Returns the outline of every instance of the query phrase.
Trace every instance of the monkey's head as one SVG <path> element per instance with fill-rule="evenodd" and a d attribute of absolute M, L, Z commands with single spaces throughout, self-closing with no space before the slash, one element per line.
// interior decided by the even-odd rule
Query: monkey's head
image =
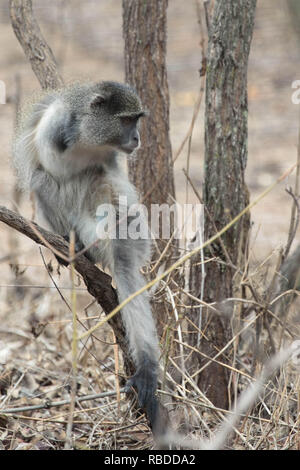
<path fill-rule="evenodd" d="M 129 154 L 140 146 L 139 121 L 140 117 L 145 115 L 141 102 L 136 93 L 129 85 L 122 84 L 114 82 L 102 82 L 95 85 L 91 85 L 86 91 L 89 95 L 84 100 L 84 108 L 79 130 L 81 143 L 96 146 L 107 146 Z"/>

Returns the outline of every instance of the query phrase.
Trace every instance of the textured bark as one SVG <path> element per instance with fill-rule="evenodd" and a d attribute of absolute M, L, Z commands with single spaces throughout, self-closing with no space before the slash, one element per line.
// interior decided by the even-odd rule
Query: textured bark
<path fill-rule="evenodd" d="M 166 66 L 167 18 L 168 0 L 123 0 L 123 33 L 125 45 L 125 78 L 137 91 L 148 114 L 141 122 L 141 139 L 142 145 L 136 157 L 128 162 L 130 179 L 139 191 L 141 202 L 146 205 L 150 219 L 152 204 L 173 204 L 175 196 L 171 143 L 169 136 L 169 95 Z M 171 322 L 173 317 L 164 303 L 155 303 L 154 309 L 156 313 L 158 333 L 161 337 L 167 323 Z M 153 260 L 157 260 L 165 248 L 168 240 L 161 238 L 162 217 L 159 213 L 159 224 L 160 232 L 156 241 L 159 252 L 153 249 Z M 174 239 L 161 261 L 165 266 L 169 265 L 171 258 L 177 257 L 177 243 Z M 171 214 L 170 227 L 170 235 L 174 232 L 174 221 Z M 156 265 L 155 275 L 162 263 Z"/>
<path fill-rule="evenodd" d="M 144 107 L 149 111 L 149 115 L 142 121 L 141 132 L 142 147 L 135 159 L 129 160 L 129 168 L 130 178 L 140 192 L 141 198 L 149 209 L 151 203 L 173 203 L 170 196 L 174 196 L 174 185 L 171 146 L 169 136 L 169 96 L 165 58 L 166 54 L 166 24 L 167 0 L 123 0 L 123 32 L 125 44 L 125 69 L 126 81 L 134 86 L 142 100 Z"/>
<path fill-rule="evenodd" d="M 216 0 L 210 30 L 208 49 L 206 92 L 205 136 L 205 176 L 203 200 L 210 217 L 205 218 L 205 238 L 210 237 L 235 217 L 248 203 L 248 193 L 244 180 L 244 175 L 247 159 L 247 128 L 248 114 L 247 91 L 247 69 L 250 46 L 253 31 L 256 0 L 234 0 L 227 2 Z M 207 302 L 221 301 L 233 295 L 233 276 L 236 271 L 232 266 L 242 266 L 246 251 L 246 244 L 250 221 L 248 215 L 244 215 L 234 226 L 223 235 L 222 240 L 226 250 L 226 256 L 220 242 L 213 244 L 211 253 L 225 263 L 221 264 L 217 261 L 206 264 L 205 290 L 204 299 Z M 230 339 L 232 335 L 231 320 L 229 315 L 213 315 L 211 311 L 204 311 L 203 316 L 202 328 L 205 332 L 206 338 L 201 340 L 201 351 L 212 358 Z M 216 406 L 227 408 L 228 404 L 228 370 L 224 367 L 212 362 L 200 375 L 199 382 L 202 389 Z M 190 272 L 190 288 L 193 294 L 199 297 L 201 278 L 201 271 L 197 263 L 200 259 L 194 259 Z M 230 363 L 230 349 L 217 358 L 220 362 Z M 195 322 L 198 323 L 199 310 L 194 309 L 192 316 Z M 201 366 L 208 361 L 199 359 Z"/>
<path fill-rule="evenodd" d="M 13 29 L 20 43 L 31 66 L 43 89 L 49 89 L 58 87 L 63 85 L 63 81 L 57 69 L 57 64 L 51 49 L 50 48 L 43 37 L 38 24 L 33 14 L 32 5 L 32 0 L 10 0 L 10 14 Z"/>

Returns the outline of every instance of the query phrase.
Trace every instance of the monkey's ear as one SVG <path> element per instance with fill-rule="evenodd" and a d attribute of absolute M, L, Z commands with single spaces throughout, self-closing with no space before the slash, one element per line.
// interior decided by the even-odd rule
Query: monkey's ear
<path fill-rule="evenodd" d="M 90 105 L 92 107 L 99 107 L 104 103 L 107 101 L 108 97 L 102 94 L 94 94 L 91 100 Z"/>

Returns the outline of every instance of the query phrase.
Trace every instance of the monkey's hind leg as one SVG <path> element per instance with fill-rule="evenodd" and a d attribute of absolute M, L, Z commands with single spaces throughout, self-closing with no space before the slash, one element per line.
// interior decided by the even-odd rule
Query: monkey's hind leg
<path fill-rule="evenodd" d="M 83 250 L 85 247 L 84 245 L 79 238 L 75 232 L 75 254 L 76 254 Z M 64 265 L 62 266 L 68 267 L 70 263 L 64 259 L 60 257 L 61 256 L 55 254 L 55 257 L 59 264 Z M 68 235 L 64 235 L 63 237 L 69 245 L 70 241 L 70 236 Z M 91 261 L 92 261 L 89 257 L 87 252 L 85 252 L 84 255 Z"/>

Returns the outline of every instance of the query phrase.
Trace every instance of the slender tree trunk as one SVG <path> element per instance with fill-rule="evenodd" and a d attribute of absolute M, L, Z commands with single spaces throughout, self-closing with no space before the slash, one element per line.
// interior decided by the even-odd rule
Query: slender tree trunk
<path fill-rule="evenodd" d="M 59 72 L 55 58 L 51 49 L 48 45 L 43 36 L 32 10 L 32 0 L 10 0 L 10 12 L 13 29 L 23 49 L 26 56 L 30 63 L 33 70 L 43 89 L 57 88 L 63 85 L 63 80 Z"/>
<path fill-rule="evenodd" d="M 247 91 L 247 69 L 250 46 L 253 31 L 256 0 L 233 0 L 229 2 L 220 0 L 216 0 L 209 34 L 206 93 L 205 136 L 205 177 L 203 198 L 205 206 L 205 239 L 214 234 L 236 216 L 248 203 L 248 193 L 244 180 L 247 157 L 247 128 L 248 114 Z M 249 215 L 245 216 L 223 235 L 221 242 L 215 243 L 205 255 L 214 256 L 218 259 L 206 264 L 205 288 L 204 301 L 209 302 L 221 301 L 232 296 L 234 288 L 233 277 L 243 265 L 247 250 L 247 240 L 250 222 Z M 193 357 L 193 368 L 199 367 L 199 363 L 195 365 L 195 360 L 199 360 L 201 369 L 207 361 L 201 353 L 213 358 L 227 343 L 232 337 L 232 323 L 233 305 L 231 311 L 213 315 L 212 310 L 203 311 L 202 328 L 204 334 L 200 343 L 200 354 Z M 229 401 L 229 370 L 215 361 L 201 371 L 198 379 L 201 388 L 215 405 L 226 408 Z M 193 294 L 200 298 L 201 271 L 199 267 L 200 257 L 193 260 L 190 272 L 190 289 Z M 228 348 L 225 353 L 218 357 L 218 361 L 227 364 L 231 362 L 232 349 Z M 192 319 L 198 324 L 199 309 L 195 308 L 192 313 Z"/>
<path fill-rule="evenodd" d="M 141 127 L 141 139 L 142 145 L 135 159 L 129 159 L 129 172 L 130 178 L 140 193 L 141 201 L 146 205 L 150 220 L 152 204 L 173 204 L 175 196 L 171 145 L 169 135 L 169 95 L 166 66 L 167 14 L 168 0 L 123 0 L 123 32 L 125 44 L 125 78 L 137 91 L 149 115 L 142 120 Z M 169 322 L 166 308 L 162 304 L 154 306 L 159 321 L 158 328 L 161 335 L 165 324 Z M 161 229 L 154 244 L 153 261 L 158 259 L 168 243 L 169 239 L 161 239 Z M 168 265 L 172 257 L 177 256 L 177 244 L 175 240 L 170 244 L 161 261 Z M 174 219 L 170 219 L 170 236 L 174 229 Z M 160 212 L 159 217 L 159 227 L 162 228 L 162 216 Z M 161 263 L 158 263 L 153 275 L 157 272 Z"/>
<path fill-rule="evenodd" d="M 170 196 L 174 196 L 174 186 L 171 147 L 169 136 L 169 96 L 166 67 L 166 17 L 168 0 L 123 0 L 123 32 L 125 43 L 125 69 L 126 81 L 135 87 L 142 100 L 144 106 L 149 111 L 149 115 L 142 121 L 142 147 L 139 151 L 137 158 L 129 160 L 129 170 L 131 178 L 141 195 L 145 199 L 144 203 L 149 207 L 151 203 L 164 203 L 172 202 Z"/>

